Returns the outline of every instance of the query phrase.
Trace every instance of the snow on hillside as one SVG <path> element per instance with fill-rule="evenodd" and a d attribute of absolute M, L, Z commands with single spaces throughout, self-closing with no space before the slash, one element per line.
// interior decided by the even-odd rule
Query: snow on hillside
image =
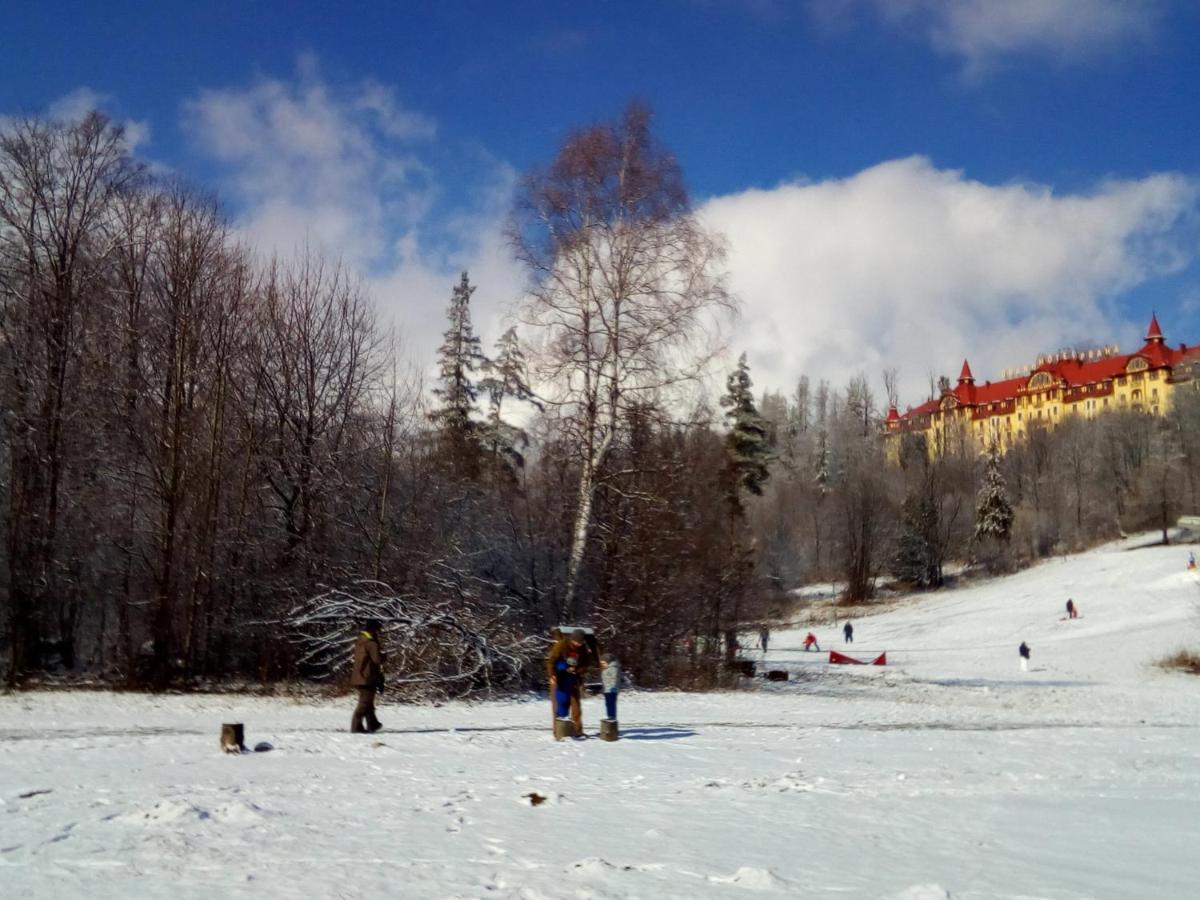
<path fill-rule="evenodd" d="M 797 897 L 1192 897 L 1200 822 L 1200 680 L 1155 669 L 1153 660 L 1184 645 L 1200 646 L 1200 586 L 1184 568 L 1184 549 L 1110 547 L 960 590 L 933 595 L 858 620 L 852 649 L 831 628 L 818 634 L 824 650 L 887 651 L 890 667 L 832 667 L 799 649 L 804 630 L 774 633 L 768 663 L 805 674 L 801 680 L 751 691 L 702 695 L 633 693 L 622 697 L 623 741 L 553 742 L 545 700 L 382 708 L 386 732 L 362 737 L 346 733 L 351 701 L 298 702 L 257 697 L 34 693 L 0 697 L 0 895 L 7 897 Z M 244 720 L 248 741 L 271 740 L 274 752 L 226 758 L 217 751 L 218 725 Z M 1024 639 L 1033 649 L 1032 671 L 1019 671 L 1016 647 Z M 1062 621 L 1067 596 L 1078 602 L 1083 619 Z M 589 699 L 585 714 L 593 732 L 601 703 Z"/>

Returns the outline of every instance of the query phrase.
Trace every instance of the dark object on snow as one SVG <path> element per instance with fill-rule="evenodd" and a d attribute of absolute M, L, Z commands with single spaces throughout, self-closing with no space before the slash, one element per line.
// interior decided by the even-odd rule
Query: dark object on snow
<path fill-rule="evenodd" d="M 1030 659 L 1030 649 L 1026 643 L 1022 642 L 1019 647 L 1018 650 L 1020 657 L 1027 660 Z"/>
<path fill-rule="evenodd" d="M 846 622 L 843 628 L 844 639 L 845 643 L 852 643 L 854 630 L 852 625 L 850 622 Z"/>
<path fill-rule="evenodd" d="M 224 723 L 221 729 L 220 747 L 226 753 L 237 753 L 248 752 L 244 742 L 244 723 Z"/>
<path fill-rule="evenodd" d="M 619 727 L 616 719 L 609 718 L 607 719 L 602 719 L 600 723 L 600 738 L 605 741 L 615 741 L 619 739 Z"/>
<path fill-rule="evenodd" d="M 46 789 L 36 789 L 18 794 L 18 799 L 29 799 L 36 796 L 48 794 L 52 792 L 53 788 L 48 788 Z"/>
<path fill-rule="evenodd" d="M 789 673 L 785 670 L 769 670 L 766 674 L 767 679 L 770 681 L 787 681 L 789 677 Z"/>
<path fill-rule="evenodd" d="M 767 653 L 770 635 L 769 627 L 764 626 L 760 629 L 759 640 L 761 649 L 765 655 L 766 651 Z"/>
<path fill-rule="evenodd" d="M 1068 599 L 1066 606 L 1066 610 L 1069 618 L 1077 618 L 1078 616 L 1077 608 L 1072 599 Z"/>
<path fill-rule="evenodd" d="M 532 792 L 521 796 L 529 799 L 531 806 L 537 806 L 543 803 L 549 798 L 536 792 Z"/>
<path fill-rule="evenodd" d="M 272 744 L 263 740 L 254 746 L 254 752 L 266 752 L 274 749 Z"/>

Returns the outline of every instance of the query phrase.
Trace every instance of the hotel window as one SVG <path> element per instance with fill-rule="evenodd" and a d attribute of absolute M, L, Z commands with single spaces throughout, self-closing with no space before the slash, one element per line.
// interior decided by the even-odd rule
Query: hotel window
<path fill-rule="evenodd" d="M 1158 398 L 1158 392 L 1157 388 L 1153 388 L 1151 392 L 1151 396 L 1153 400 L 1157 400 Z"/>

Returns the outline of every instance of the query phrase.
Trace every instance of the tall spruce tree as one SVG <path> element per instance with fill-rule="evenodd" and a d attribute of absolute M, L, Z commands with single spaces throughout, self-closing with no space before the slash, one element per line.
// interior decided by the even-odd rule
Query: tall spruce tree
<path fill-rule="evenodd" d="M 514 326 L 508 329 L 495 343 L 495 358 L 485 361 L 483 369 L 486 374 L 478 385 L 488 398 L 487 416 L 481 430 L 482 443 L 495 471 L 512 475 L 525 465 L 523 450 L 528 443 L 528 436 L 525 430 L 505 421 L 501 414 L 505 399 L 528 402 L 540 409 L 541 405 L 535 398 L 528 384 L 526 361 Z"/>
<path fill-rule="evenodd" d="M 903 504 L 900 531 L 897 541 L 897 550 L 894 562 L 894 570 L 897 577 L 921 587 L 930 587 L 940 585 L 941 577 L 936 550 L 939 517 L 937 503 L 926 493 L 909 493 Z"/>
<path fill-rule="evenodd" d="M 478 391 L 475 380 L 476 373 L 486 362 L 480 348 L 479 338 L 474 335 L 470 317 L 469 302 L 476 288 L 469 283 L 468 273 L 464 271 L 459 284 L 454 287 L 447 312 L 448 326 L 438 351 L 440 386 L 432 391 L 440 403 L 429 415 L 437 430 L 443 454 L 442 459 L 457 475 L 471 477 L 478 475 L 482 447 L 480 439 L 481 426 L 476 416 Z"/>
<path fill-rule="evenodd" d="M 994 442 L 990 447 L 982 485 L 978 494 L 976 513 L 975 538 L 980 541 L 988 539 L 1001 543 L 1006 543 L 1010 536 L 1015 516 L 1000 466 L 1000 454 L 997 446 Z"/>
<path fill-rule="evenodd" d="M 772 457 L 768 436 L 768 424 L 755 405 L 747 360 L 744 352 L 739 359 L 737 367 L 727 378 L 727 393 L 719 400 L 726 409 L 725 416 L 731 427 L 725 438 L 725 446 L 733 479 L 731 503 L 740 512 L 740 491 L 743 489 L 754 495 L 762 495 L 764 486 L 769 477 L 768 465 Z"/>

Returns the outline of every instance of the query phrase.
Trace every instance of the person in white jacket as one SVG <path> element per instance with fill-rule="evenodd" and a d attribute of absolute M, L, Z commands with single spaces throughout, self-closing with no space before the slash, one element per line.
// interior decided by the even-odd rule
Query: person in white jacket
<path fill-rule="evenodd" d="M 606 718 L 613 721 L 617 721 L 617 697 L 620 685 L 620 679 L 621 675 L 619 662 L 613 654 L 607 653 L 601 657 L 601 678 L 606 709 Z"/>

